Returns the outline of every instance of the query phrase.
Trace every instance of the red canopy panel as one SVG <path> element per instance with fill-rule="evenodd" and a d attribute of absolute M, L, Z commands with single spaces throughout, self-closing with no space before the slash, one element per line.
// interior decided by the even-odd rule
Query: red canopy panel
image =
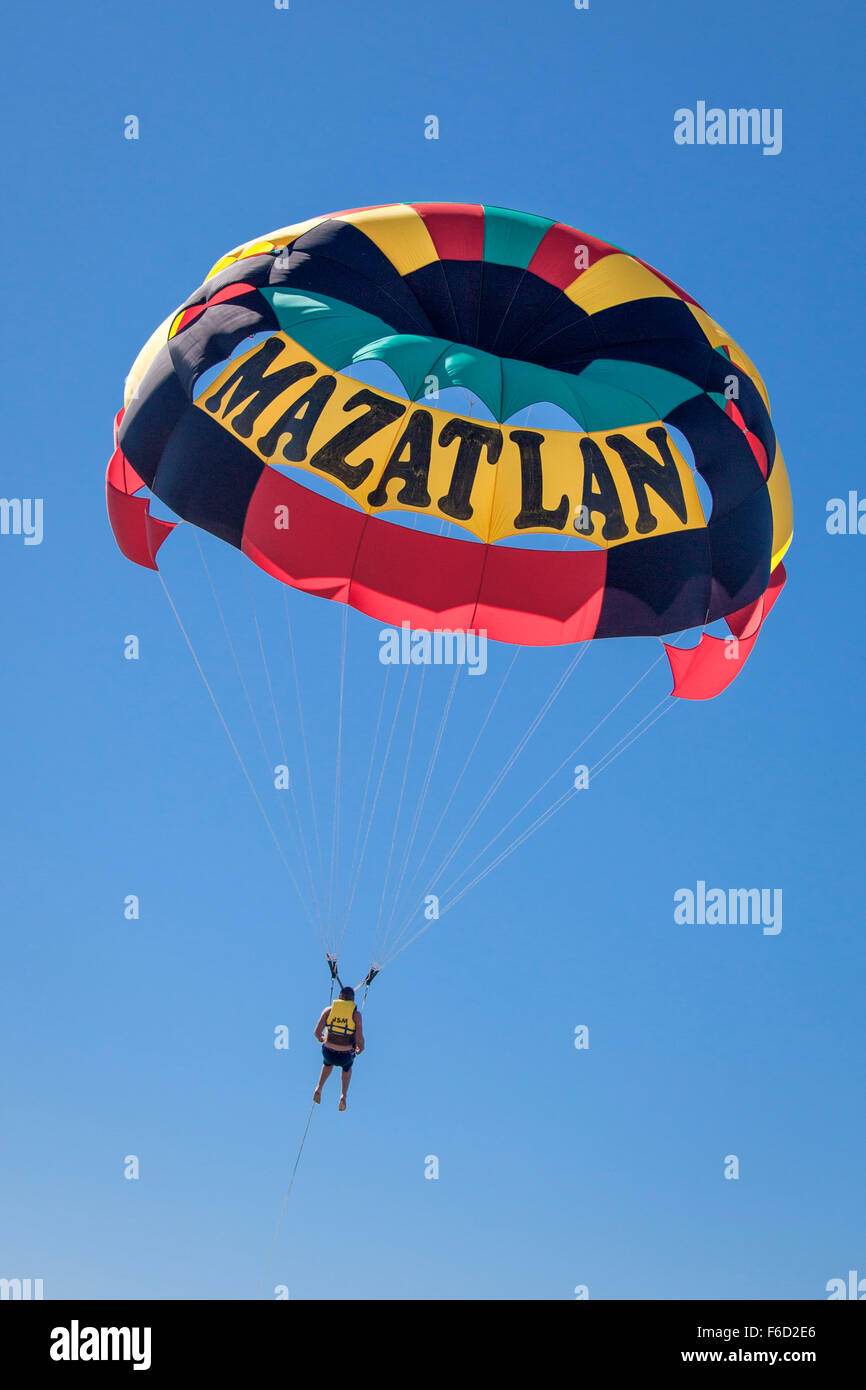
<path fill-rule="evenodd" d="M 413 203 L 411 207 L 417 212 L 424 222 L 440 261 L 459 260 L 483 261 L 484 221 L 482 206 L 473 204 Z"/>
<path fill-rule="evenodd" d="M 729 685 L 741 671 L 754 645 L 763 622 L 776 600 L 786 580 L 785 566 L 781 562 L 772 573 L 767 590 L 756 602 L 728 616 L 726 621 L 733 635 L 731 640 L 703 634 L 697 647 L 685 650 L 664 644 L 670 662 L 674 685 L 671 695 L 684 699 L 701 700 L 713 698 Z"/>
<path fill-rule="evenodd" d="M 528 265 L 529 271 L 562 290 L 572 284 L 585 269 L 591 268 L 598 260 L 617 253 L 616 248 L 596 238 L 560 223 L 555 223 L 545 232 Z M 585 248 L 588 254 L 586 267 L 578 267 L 575 263 L 577 247 Z"/>
<path fill-rule="evenodd" d="M 247 509 L 242 550 L 267 572 L 301 590 L 344 602 L 382 622 L 422 629 L 484 629 L 493 640 L 530 645 L 559 645 L 593 638 L 602 602 L 606 568 L 605 552 L 531 552 L 436 536 L 362 514 L 311 491 L 271 467 L 264 470 Z"/>
<path fill-rule="evenodd" d="M 176 524 L 163 521 L 151 516 L 149 498 L 134 496 L 145 485 L 118 447 L 109 461 L 106 477 L 106 495 L 109 520 L 119 548 L 127 558 L 144 567 L 157 570 L 156 553 Z"/>

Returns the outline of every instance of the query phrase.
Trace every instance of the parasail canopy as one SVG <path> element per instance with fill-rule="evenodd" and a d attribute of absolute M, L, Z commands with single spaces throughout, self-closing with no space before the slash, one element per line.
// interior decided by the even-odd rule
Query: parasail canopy
<path fill-rule="evenodd" d="M 199 289 L 157 329 L 133 365 L 108 476 L 109 514 L 120 547 L 132 560 L 151 567 L 171 524 L 155 521 L 141 492 L 146 486 L 180 518 L 219 536 L 282 582 L 399 625 L 478 629 L 503 642 L 546 646 L 606 637 L 661 636 L 732 618 L 731 631 L 750 630 L 741 655 L 703 643 L 686 663 L 674 655 L 675 694 L 706 699 L 734 678 L 785 575 L 780 562 L 793 532 L 790 491 L 762 380 L 734 340 L 682 289 L 638 258 L 562 223 L 492 207 L 454 204 L 394 204 L 319 217 L 242 245 L 217 262 Z M 387 365 L 404 394 L 362 385 L 345 371 L 369 360 Z M 452 413 L 437 404 L 441 391 L 459 386 L 483 403 L 491 418 Z M 450 522 L 466 539 L 393 526 L 386 511 Z M 512 418 L 541 405 L 555 407 L 574 427 L 555 430 Z M 516 548 L 506 542 L 517 536 L 561 537 L 560 550 Z M 709 516 L 703 512 L 697 475 L 713 498 Z M 311 477 L 333 487 L 330 497 L 305 485 Z"/>

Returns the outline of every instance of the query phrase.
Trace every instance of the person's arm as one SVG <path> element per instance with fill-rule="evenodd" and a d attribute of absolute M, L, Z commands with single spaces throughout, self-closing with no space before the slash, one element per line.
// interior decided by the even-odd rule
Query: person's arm
<path fill-rule="evenodd" d="M 356 1009 L 354 1014 L 355 1036 L 355 1051 L 359 1054 L 364 1050 L 365 1044 L 360 1010 Z"/>
<path fill-rule="evenodd" d="M 322 1012 L 316 1025 L 314 1030 L 315 1036 L 320 1043 L 323 1043 L 324 1028 L 330 1009 L 325 1007 Z"/>

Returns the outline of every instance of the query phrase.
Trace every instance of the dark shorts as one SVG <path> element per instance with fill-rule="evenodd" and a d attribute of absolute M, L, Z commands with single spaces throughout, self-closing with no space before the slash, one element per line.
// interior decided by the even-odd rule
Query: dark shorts
<path fill-rule="evenodd" d="M 330 1048 L 323 1044 L 322 1049 L 322 1054 L 325 1064 L 329 1066 L 337 1066 L 344 1070 L 349 1070 L 352 1066 L 355 1059 L 355 1054 L 354 1049 L 347 1051 L 338 1051 Z"/>

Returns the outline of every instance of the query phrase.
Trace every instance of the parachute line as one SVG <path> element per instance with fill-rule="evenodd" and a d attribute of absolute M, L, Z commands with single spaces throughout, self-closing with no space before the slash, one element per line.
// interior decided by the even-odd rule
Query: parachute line
<path fill-rule="evenodd" d="M 369 818 L 367 824 L 357 872 L 360 874 L 381 790 L 401 707 L 410 668 L 406 665 L 394 715 L 389 733 Z M 348 918 L 345 925 L 348 925 Z"/>
<path fill-rule="evenodd" d="M 551 782 L 639 686 L 664 657 L 662 652 L 644 672 L 570 753 L 554 770 L 533 794 L 449 885 L 448 892 L 455 888 L 470 869 L 523 813 Z M 442 907 L 439 913 L 440 918 L 463 898 L 467 892 L 495 869 L 539 829 L 543 827 L 576 793 L 577 788 L 571 787 L 549 806 L 464 887 Z M 605 752 L 591 770 L 591 775 L 597 776 L 667 712 L 677 702 L 666 695 Z M 390 963 L 431 926 L 433 918 L 407 939 L 403 940 L 412 923 L 414 908 L 392 940 L 391 949 L 383 963 Z M 666 700 L 671 702 L 657 713 Z"/>
<path fill-rule="evenodd" d="M 496 842 L 524 812 L 549 784 L 567 763 L 571 761 L 585 744 L 601 726 L 603 719 L 595 727 L 572 752 L 537 789 L 509 819 L 484 847 L 469 862 L 463 869 L 455 880 L 453 880 L 447 891 L 451 891 L 469 871 L 473 866 Z M 661 700 L 646 714 L 639 719 L 620 739 L 616 741 L 598 763 L 590 769 L 590 775 L 595 775 L 605 767 L 609 765 L 608 757 L 612 763 L 620 753 L 613 753 L 615 749 L 635 732 L 643 722 L 649 719 L 670 696 L 663 696 Z M 626 748 L 622 748 L 619 752 L 624 752 Z M 632 690 L 636 688 L 638 681 Z"/>
<path fill-rule="evenodd" d="M 671 709 L 673 709 L 678 701 L 671 699 L 669 703 L 657 713 L 643 729 L 632 738 L 617 752 L 613 752 L 613 748 L 616 748 L 616 745 L 605 755 L 603 760 L 592 769 L 592 773 L 597 776 L 608 769 L 612 763 L 646 732 Z M 658 709 L 658 705 L 653 708 Z M 637 728 L 636 724 L 633 728 Z M 649 713 L 654 713 L 654 710 Z M 668 699 L 671 697 L 664 697 Z"/>
<path fill-rule="evenodd" d="M 333 816 L 330 867 L 330 879 L 328 889 L 328 930 L 329 940 L 334 938 L 333 917 L 334 890 L 337 877 L 339 857 L 341 770 L 344 698 L 347 644 L 348 606 L 344 606 L 343 614 L 339 691 Z"/>
<path fill-rule="evenodd" d="M 426 770 L 424 780 L 404 852 L 402 863 L 382 946 L 383 951 L 390 934 L 401 898 L 406 873 L 434 771 L 437 763 L 443 737 L 452 706 L 461 668 L 457 665 L 445 703 L 433 747 Z"/>
<path fill-rule="evenodd" d="M 249 691 L 214 582 L 197 534 L 193 532 L 195 542 L 210 588 L 232 659 L 265 760 L 268 776 L 271 776 L 271 761 L 259 721 Z M 295 808 L 298 830 L 296 839 L 282 798 L 280 803 L 289 833 L 297 849 L 299 841 L 303 851 L 302 858 L 305 862 L 312 902 L 318 919 L 320 932 L 324 937 L 324 928 L 313 877 L 307 854 L 301 819 L 290 781 Z M 256 614 L 253 606 L 253 616 L 261 647 L 261 638 Z M 263 650 L 262 656 L 270 689 L 270 678 Z M 275 706 L 275 718 L 281 743 L 282 737 Z M 249 579 L 245 572 L 245 576 L 249 590 Z M 288 762 L 284 749 L 284 762 Z M 253 605 L 252 595 L 250 590 L 250 600 Z"/>
<path fill-rule="evenodd" d="M 289 768 L 289 760 L 280 720 L 277 702 L 274 690 L 248 572 L 244 569 L 257 639 L 273 711 L 275 727 L 284 765 Z M 316 891 L 301 817 L 294 788 L 294 779 L 289 775 L 288 787 L 294 809 L 303 860 L 309 882 L 312 900 L 319 920 L 321 934 L 325 935 L 321 909 Z M 282 796 L 280 799 L 287 824 L 291 828 Z M 268 771 L 271 776 L 271 764 L 268 758 Z"/>
<path fill-rule="evenodd" d="M 522 648 L 518 647 L 515 651 L 494 698 L 488 707 L 480 729 L 447 799 L 444 807 L 437 821 L 426 847 L 410 880 L 407 891 L 411 890 L 429 854 L 448 811 L 477 750 L 484 733 L 496 707 Z"/>
<path fill-rule="evenodd" d="M 350 893 L 338 946 L 338 953 L 342 946 L 351 913 L 358 884 L 360 869 L 358 862 L 358 853 L 362 831 L 365 821 L 365 814 L 375 761 L 391 669 L 389 665 L 382 684 L 382 689 L 375 731 L 373 739 L 361 807 L 358 819 L 349 878 Z"/>
<path fill-rule="evenodd" d="M 595 778 L 610 765 L 623 752 L 645 732 L 667 710 L 662 710 L 657 714 L 658 708 L 671 698 L 665 695 L 649 712 L 636 721 L 626 733 L 612 745 L 590 769 L 590 777 Z M 510 819 L 494 837 L 473 858 L 450 885 L 446 892 L 450 894 L 461 880 L 478 860 L 482 858 L 515 820 L 519 818 L 543 788 L 542 786 Z M 637 733 L 641 725 L 646 723 L 646 728 Z M 451 905 L 458 900 L 455 898 L 450 900 Z M 522 843 L 522 839 L 514 845 L 515 849 L 518 843 Z M 613 752 L 619 747 L 619 752 Z M 619 744 L 626 745 L 620 748 Z"/>
<path fill-rule="evenodd" d="M 406 785 L 411 759 L 427 668 L 422 668 L 411 728 L 409 743 L 404 762 L 403 772 L 393 830 L 389 847 L 386 871 L 384 876 L 374 939 L 373 952 L 374 957 L 385 907 L 388 886 L 401 815 Z"/>
<path fill-rule="evenodd" d="M 528 727 L 461 831 L 430 881 L 431 888 L 437 883 L 461 847 L 501 785 L 508 773 L 515 764 L 587 652 L 589 646 L 583 645 L 579 649 L 531 721 Z"/>
<path fill-rule="evenodd" d="M 299 726 L 304 754 L 308 786 L 321 882 L 324 883 L 324 866 L 313 785 L 312 773 L 306 729 L 303 713 L 303 706 L 288 599 L 288 589 L 284 587 L 283 592 L 288 638 L 294 679 Z"/>
<path fill-rule="evenodd" d="M 157 572 L 164 592 L 198 671 L 246 780 L 260 811 L 305 913 L 312 926 L 316 925 L 295 877 L 250 775 L 245 762 L 230 731 L 227 723 L 190 638 L 177 610 L 161 570 Z"/>

